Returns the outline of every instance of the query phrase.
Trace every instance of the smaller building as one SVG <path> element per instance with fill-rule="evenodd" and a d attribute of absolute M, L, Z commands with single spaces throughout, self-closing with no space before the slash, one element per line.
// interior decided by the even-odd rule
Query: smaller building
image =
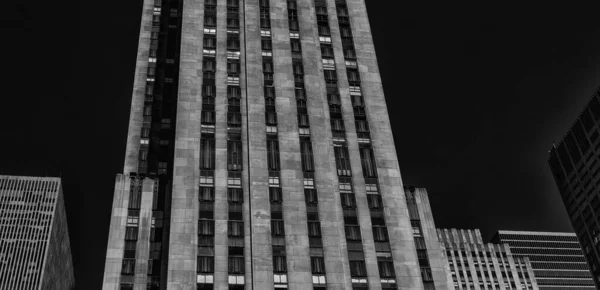
<path fill-rule="evenodd" d="M 453 284 L 455 289 L 504 289 L 519 290 L 538 289 L 529 258 L 518 257 L 512 254 L 507 244 L 501 244 L 483 243 L 481 235 L 479 230 L 451 229 L 437 229 L 439 240 L 444 250 Z"/>
<path fill-rule="evenodd" d="M 594 282 L 585 259 L 584 255 L 575 233 L 538 232 L 524 231 L 498 231 L 492 239 L 492 243 L 500 243 L 507 244 L 515 257 L 526 257 L 530 260 L 537 283 L 540 289 L 545 290 L 570 289 L 595 289 Z"/>
<path fill-rule="evenodd" d="M 67 223 L 60 178 L 42 177 L 28 177 L 0 175 L 0 290 L 19 289 L 25 290 L 42 289 L 74 289 L 74 277 Z"/>

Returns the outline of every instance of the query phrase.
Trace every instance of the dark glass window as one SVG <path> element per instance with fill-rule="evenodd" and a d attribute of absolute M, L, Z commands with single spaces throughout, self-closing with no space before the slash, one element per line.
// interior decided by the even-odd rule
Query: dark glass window
<path fill-rule="evenodd" d="M 375 165 L 375 161 L 372 148 L 366 147 L 362 147 L 358 149 L 361 157 L 363 173 L 364 177 L 376 177 L 377 175 L 377 170 Z"/>
<path fill-rule="evenodd" d="M 377 242 L 384 242 L 388 241 L 387 230 L 385 226 L 373 226 L 373 232 L 374 240 Z"/>
<path fill-rule="evenodd" d="M 197 272 L 200 273 L 214 273 L 214 257 L 210 256 L 198 256 L 197 267 Z"/>
<path fill-rule="evenodd" d="M 300 144 L 301 154 L 302 165 L 303 171 L 306 171 L 310 172 L 314 171 L 313 158 L 311 143 L 310 139 L 306 140 L 301 140 Z"/>
<path fill-rule="evenodd" d="M 198 234 L 201 235 L 210 236 L 214 235 L 214 221 L 212 220 L 199 220 L 198 223 Z"/>
<path fill-rule="evenodd" d="M 278 141 L 279 140 L 276 139 L 272 140 L 267 140 L 267 156 L 268 166 L 269 170 L 279 170 L 279 152 Z"/>
<path fill-rule="evenodd" d="M 309 221 L 308 224 L 308 233 L 309 237 L 319 237 L 321 236 L 320 223 L 321 222 L 315 221 Z"/>
<path fill-rule="evenodd" d="M 244 223 L 240 221 L 228 221 L 228 236 L 235 237 L 243 237 L 244 235 Z"/>
<path fill-rule="evenodd" d="M 335 156 L 337 169 L 338 171 L 338 175 L 343 176 L 349 176 L 351 173 L 351 168 L 348 151 L 347 152 L 347 147 L 341 146 L 335 146 L 334 149 Z"/>
<path fill-rule="evenodd" d="M 380 277 L 388 278 L 395 277 L 393 262 L 389 261 L 378 261 L 378 266 L 380 274 Z"/>
<path fill-rule="evenodd" d="M 228 170 L 233 170 L 237 171 L 242 170 L 243 162 L 242 146 L 242 142 L 237 140 L 228 140 Z"/>
<path fill-rule="evenodd" d="M 353 277 L 366 277 L 367 275 L 365 262 L 363 261 L 350 261 L 350 265 L 351 275 Z"/>
<path fill-rule="evenodd" d="M 275 236 L 283 236 L 285 235 L 284 224 L 283 220 L 271 220 L 271 225 L 272 235 Z"/>
<path fill-rule="evenodd" d="M 244 258 L 242 257 L 229 257 L 228 262 L 228 273 L 231 274 L 243 274 L 245 269 L 244 264 Z"/>
<path fill-rule="evenodd" d="M 212 187 L 200 187 L 199 194 L 199 200 L 202 201 L 214 201 L 214 188 Z"/>
<path fill-rule="evenodd" d="M 134 275 L 135 273 L 135 259 L 123 259 L 122 264 L 122 268 L 121 273 L 125 275 Z"/>
<path fill-rule="evenodd" d="M 357 241 L 361 240 L 361 235 L 359 226 L 345 226 L 346 239 L 352 241 Z"/>
<path fill-rule="evenodd" d="M 200 143 L 200 167 L 201 169 L 205 169 L 214 170 L 215 164 L 215 140 L 213 139 L 202 138 Z"/>
<path fill-rule="evenodd" d="M 283 273 L 287 272 L 286 257 L 284 256 L 274 256 L 273 259 L 273 272 L 278 273 Z"/>
<path fill-rule="evenodd" d="M 325 267 L 324 258 L 322 257 L 311 257 L 311 265 L 312 273 L 315 274 L 321 274 L 325 273 Z"/>
<path fill-rule="evenodd" d="M 353 193 L 346 193 L 342 192 L 344 193 L 340 193 L 342 206 L 346 208 L 355 208 L 356 206 L 356 202 L 355 197 Z"/>

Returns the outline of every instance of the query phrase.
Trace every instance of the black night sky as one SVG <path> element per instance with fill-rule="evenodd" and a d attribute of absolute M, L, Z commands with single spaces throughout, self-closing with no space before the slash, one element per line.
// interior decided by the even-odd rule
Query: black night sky
<path fill-rule="evenodd" d="M 486 3 L 481 6 L 462 6 L 456 2 L 445 4 L 371 0 L 367 3 L 404 183 L 427 188 L 438 227 L 480 228 L 487 240 L 497 229 L 570 231 L 571 227 L 547 165 L 547 152 L 553 141 L 561 138 L 600 83 L 600 18 L 596 6 L 550 6 L 549 2 L 514 6 Z M 74 1 L 9 1 L 3 24 L 5 53 L 2 65 L 4 89 L 0 107 L 0 174 L 43 176 L 62 176 L 78 289 L 100 289 L 115 175 L 122 170 L 140 17 L 141 1 Z"/>

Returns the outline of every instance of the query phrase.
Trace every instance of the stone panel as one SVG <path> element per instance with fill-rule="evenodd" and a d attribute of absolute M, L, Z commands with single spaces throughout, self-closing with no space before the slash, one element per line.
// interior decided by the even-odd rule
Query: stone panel
<path fill-rule="evenodd" d="M 115 290 L 119 288 L 121 273 L 122 261 L 124 253 L 124 242 L 128 207 L 130 191 L 130 179 L 128 175 L 118 174 L 116 177 L 110 225 L 106 259 L 105 264 L 103 286 L 103 290 Z"/>
<path fill-rule="evenodd" d="M 204 0 L 187 0 L 183 2 L 182 19 L 182 28 L 180 60 L 179 85 L 175 139 L 175 155 L 172 194 L 169 248 L 167 288 L 175 290 L 192 289 L 196 287 L 197 240 L 198 198 L 199 172 L 200 124 L 202 98 L 201 94 L 202 76 L 202 60 Z"/>

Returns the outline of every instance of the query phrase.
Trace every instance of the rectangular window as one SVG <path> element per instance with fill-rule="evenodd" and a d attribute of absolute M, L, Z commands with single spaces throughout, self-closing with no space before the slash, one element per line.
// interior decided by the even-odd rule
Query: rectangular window
<path fill-rule="evenodd" d="M 243 237 L 244 235 L 244 223 L 240 221 L 228 221 L 228 236 L 235 237 Z"/>
<path fill-rule="evenodd" d="M 304 189 L 305 197 L 305 202 L 309 204 L 314 204 L 318 203 L 317 191 L 314 189 Z"/>
<path fill-rule="evenodd" d="M 337 169 L 339 177 L 340 176 L 350 176 L 351 174 L 351 167 L 347 147 L 343 146 L 335 146 L 334 149 L 335 156 Z"/>
<path fill-rule="evenodd" d="M 303 171 L 307 171 L 310 172 L 314 171 L 313 159 L 312 148 L 310 139 L 305 139 L 300 141 L 301 156 L 302 164 Z"/>
<path fill-rule="evenodd" d="M 198 233 L 199 235 L 210 236 L 214 235 L 214 221 L 212 220 L 199 220 L 198 223 Z"/>
<path fill-rule="evenodd" d="M 277 125 L 277 113 L 275 112 L 265 112 L 265 121 L 268 126 L 273 126 Z"/>
<path fill-rule="evenodd" d="M 202 85 L 202 96 L 205 97 L 214 97 L 215 95 L 215 90 L 216 90 L 215 86 L 211 85 Z"/>
<path fill-rule="evenodd" d="M 334 54 L 333 47 L 330 45 L 321 45 L 321 48 L 322 58 L 334 58 Z"/>
<path fill-rule="evenodd" d="M 283 236 L 285 235 L 284 224 L 283 220 L 271 220 L 271 232 L 273 236 Z"/>
<path fill-rule="evenodd" d="M 228 140 L 227 142 L 228 150 L 228 170 L 232 171 L 230 170 L 238 171 L 242 170 L 243 163 L 242 148 L 242 142 L 237 140 L 233 141 L 234 140 Z"/>
<path fill-rule="evenodd" d="M 279 170 L 279 152 L 278 141 L 279 140 L 276 139 L 272 140 L 267 140 L 267 156 L 268 166 L 269 170 Z"/>
<path fill-rule="evenodd" d="M 361 235 L 359 226 L 345 226 L 346 239 L 350 241 L 360 241 L 361 239 Z"/>
<path fill-rule="evenodd" d="M 200 273 L 214 273 L 214 257 L 210 256 L 198 256 L 197 267 L 197 272 Z"/>
<path fill-rule="evenodd" d="M 200 143 L 200 167 L 201 169 L 205 169 L 214 170 L 215 166 L 215 140 L 213 139 L 202 138 Z"/>
<path fill-rule="evenodd" d="M 135 259 L 123 259 L 122 264 L 122 268 L 121 273 L 125 275 L 134 275 L 135 273 Z"/>
<path fill-rule="evenodd" d="M 383 208 L 381 196 L 376 194 L 367 194 L 368 205 L 370 209 L 381 209 Z"/>
<path fill-rule="evenodd" d="M 282 201 L 282 195 L 281 188 L 275 187 L 270 187 L 269 190 L 270 202 L 273 203 L 281 203 Z"/>
<path fill-rule="evenodd" d="M 298 126 L 301 128 L 307 128 L 311 125 L 309 123 L 309 118 L 307 114 L 298 114 Z"/>
<path fill-rule="evenodd" d="M 311 257 L 311 265 L 312 273 L 315 274 L 321 274 L 325 273 L 325 269 L 324 258 L 322 257 Z"/>
<path fill-rule="evenodd" d="M 364 177 L 376 177 L 377 175 L 377 170 L 375 164 L 375 160 L 372 148 L 368 147 L 361 147 L 360 146 L 359 151 L 361 157 L 363 173 Z"/>
<path fill-rule="evenodd" d="M 273 259 L 273 272 L 278 273 L 282 273 L 287 272 L 286 257 L 284 256 L 274 256 Z"/>
<path fill-rule="evenodd" d="M 243 274 L 244 272 L 244 257 L 229 257 L 228 260 L 228 273 L 231 274 Z"/>
<path fill-rule="evenodd" d="M 387 230 L 385 226 L 373 226 L 373 232 L 374 240 L 377 242 L 384 242 L 388 241 L 388 239 Z"/>
<path fill-rule="evenodd" d="M 331 83 L 337 83 L 337 75 L 335 71 L 336 70 L 324 70 L 324 73 L 325 81 Z"/>
<path fill-rule="evenodd" d="M 380 277 L 385 278 L 391 278 L 395 277 L 393 262 L 389 261 L 378 261 L 378 265 L 380 276 Z"/>
<path fill-rule="evenodd" d="M 136 241 L 138 238 L 138 227 L 128 227 L 130 226 L 126 227 L 125 240 L 130 241 Z"/>
<path fill-rule="evenodd" d="M 214 188 L 212 187 L 200 187 L 199 192 L 199 200 L 202 201 L 214 201 Z"/>
<path fill-rule="evenodd" d="M 243 190 L 240 188 L 228 188 L 228 202 L 231 203 L 243 203 Z"/>
<path fill-rule="evenodd" d="M 227 63 L 227 72 L 229 76 L 235 75 L 235 76 L 239 75 L 240 71 L 240 64 L 238 61 L 230 60 Z"/>
<path fill-rule="evenodd" d="M 354 277 L 366 277 L 367 275 L 365 262 L 363 261 L 350 261 L 349 264 L 350 264 L 351 276 Z"/>
<path fill-rule="evenodd" d="M 308 221 L 308 233 L 309 237 L 321 237 L 320 222 L 316 221 Z"/>

